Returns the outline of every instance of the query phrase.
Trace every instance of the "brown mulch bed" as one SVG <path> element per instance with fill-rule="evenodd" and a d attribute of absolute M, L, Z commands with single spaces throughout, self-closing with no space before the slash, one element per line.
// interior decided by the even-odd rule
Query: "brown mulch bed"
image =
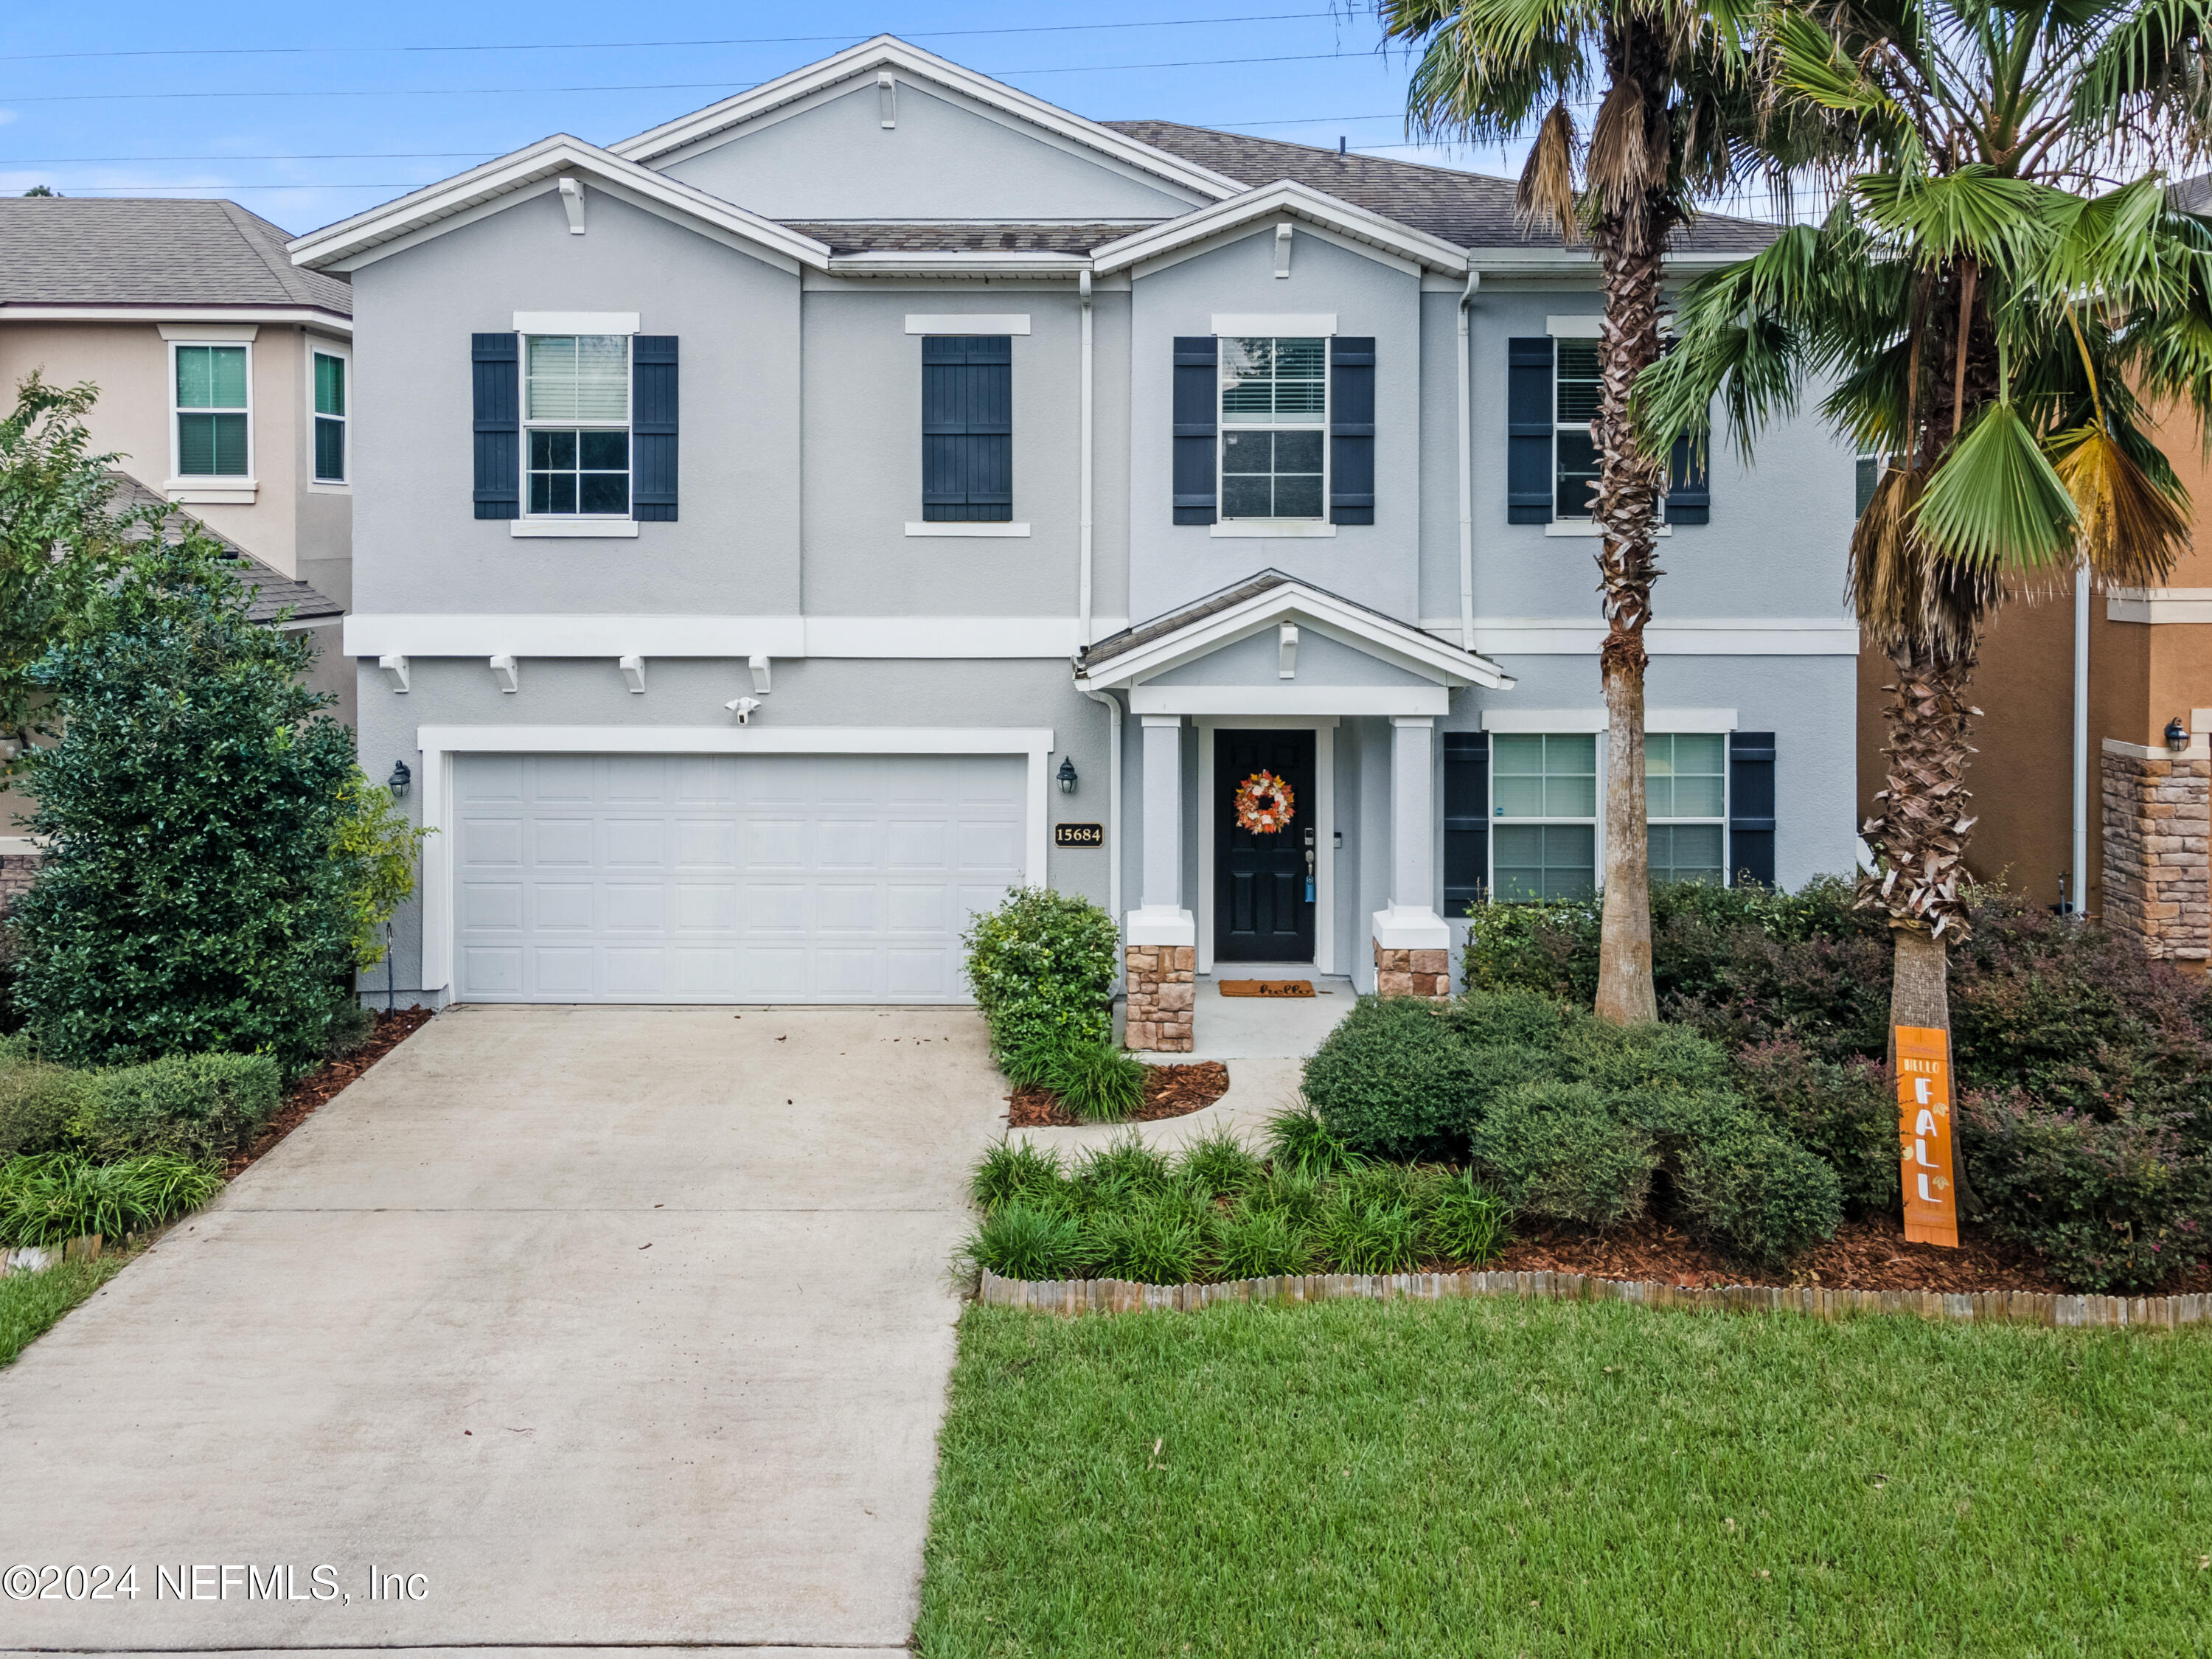
<path fill-rule="evenodd" d="M 1215 1061 L 1149 1066 L 1143 1103 L 1127 1121 L 1152 1121 L 1189 1115 L 1215 1103 L 1230 1085 L 1227 1068 L 1222 1062 Z M 1072 1127 L 1085 1122 L 1061 1106 L 1056 1095 L 1041 1087 L 1032 1086 L 1017 1090 L 1009 1096 L 1008 1125 L 1012 1127 Z"/>
<path fill-rule="evenodd" d="M 1869 1218 L 1844 1223 L 1834 1238 L 1819 1243 L 1781 1272 L 1750 1267 L 1656 1218 L 1601 1237 L 1562 1229 L 1517 1237 L 1497 1267 L 1506 1271 L 1563 1271 L 1619 1279 L 1652 1280 L 1680 1285 L 1809 1285 L 1853 1290 L 1919 1290 L 1958 1292 L 2002 1291 L 2063 1291 L 2033 1251 L 1998 1241 L 1982 1230 L 1965 1229 L 1957 1249 L 1906 1242 L 1895 1218 Z M 2158 1293 L 2172 1295 L 2212 1289 L 2212 1268 L 2201 1267 L 2159 1286 Z"/>
<path fill-rule="evenodd" d="M 283 1103 L 256 1142 L 248 1150 L 233 1157 L 225 1170 L 226 1178 L 234 1178 L 275 1147 L 312 1114 L 434 1017 L 433 1010 L 411 1008 L 377 1013 L 374 1030 L 362 1047 L 343 1058 L 329 1062 L 296 1081 L 286 1092 Z"/>

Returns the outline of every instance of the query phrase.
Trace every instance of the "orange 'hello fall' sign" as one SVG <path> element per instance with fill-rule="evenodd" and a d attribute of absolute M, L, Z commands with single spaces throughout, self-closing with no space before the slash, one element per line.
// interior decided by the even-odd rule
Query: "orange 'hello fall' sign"
<path fill-rule="evenodd" d="M 1894 1027 L 1905 1231 L 1906 1240 L 1956 1248 L 1958 1239 L 1947 1032 L 1940 1028 Z"/>

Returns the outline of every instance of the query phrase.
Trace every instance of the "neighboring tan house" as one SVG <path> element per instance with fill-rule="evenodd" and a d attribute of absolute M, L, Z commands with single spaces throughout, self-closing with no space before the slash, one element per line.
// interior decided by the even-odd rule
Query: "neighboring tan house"
<path fill-rule="evenodd" d="M 227 200 L 0 198 L 0 399 L 12 408 L 15 386 L 35 369 L 53 384 L 94 383 L 100 397 L 86 420 L 95 452 L 118 452 L 118 469 L 155 495 L 174 502 L 279 580 L 302 582 L 316 598 L 298 613 L 316 617 L 322 654 L 310 683 L 338 696 L 337 717 L 354 721 L 356 681 L 332 623 L 351 597 L 353 403 L 350 289 L 343 278 L 295 267 L 286 256 L 284 231 Z"/>
<path fill-rule="evenodd" d="M 405 763 L 428 840 L 419 899 L 401 914 L 396 975 L 423 1001 L 963 1001 L 962 927 L 1018 882 L 1084 894 L 1121 915 L 1135 1047 L 1188 1048 L 1200 978 L 1291 969 L 1389 991 L 1436 990 L 1474 896 L 1588 894 L 1601 868 L 1602 730 L 1589 483 L 1600 290 L 1589 256 L 1522 234 L 1509 181 L 1158 122 L 1095 123 L 886 36 L 606 149 L 560 135 L 293 242 L 301 266 L 351 276 L 362 366 L 383 395 L 361 413 L 359 574 L 345 647 L 360 660 L 362 764 L 375 778 Z M 1853 464 L 1810 416 L 1779 424 L 1749 472 L 1723 448 L 1708 477 L 1676 466 L 1650 648 L 1651 843 L 1659 873 L 1796 883 L 1852 864 L 1856 629 L 1839 613 Z M 1677 240 L 1677 276 L 1765 246 L 1765 228 L 1711 217 Z"/>
<path fill-rule="evenodd" d="M 2054 908 L 2075 909 L 2138 937 L 2152 954 L 2201 969 L 2212 951 L 2212 476 L 2193 415 L 2182 410 L 2158 434 L 2195 508 L 2191 546 L 2163 587 L 2101 589 L 2090 584 L 2014 600 L 2000 609 L 1982 652 L 1970 700 L 1983 711 L 1970 736 L 1975 750 L 1965 777 L 1975 822 L 1968 849 L 1969 870 Z M 1859 783 L 1863 814 L 1870 815 L 1885 778 L 1883 688 L 1896 682 L 1888 658 L 1869 649 L 1860 667 Z M 2212 177 L 2176 186 L 2176 202 L 2197 212 L 2212 206 Z"/>

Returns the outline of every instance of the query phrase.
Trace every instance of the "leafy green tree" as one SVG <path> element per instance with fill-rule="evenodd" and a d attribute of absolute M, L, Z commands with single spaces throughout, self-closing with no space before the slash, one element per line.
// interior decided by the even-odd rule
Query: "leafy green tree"
<path fill-rule="evenodd" d="M 1969 689 L 1978 649 L 1994 613 L 2008 595 L 2062 584 L 2080 566 L 2112 584 L 2159 584 L 2188 541 L 2187 498 L 2154 437 L 2145 407 L 2212 412 L 2212 222 L 2175 209 L 2157 167 L 2187 164 L 2212 141 L 2212 9 L 2203 0 L 1957 0 L 1942 7 L 1880 0 L 1846 7 L 1775 4 L 1759 18 L 1756 64 L 1766 107 L 1817 136 L 1813 159 L 1838 196 L 1824 223 L 1790 229 L 1762 253 L 1690 283 L 1680 304 L 1680 346 L 1638 386 L 1647 438 L 1702 420 L 1717 398 L 1741 450 L 1818 381 L 1824 419 L 1857 447 L 1888 459 L 1851 539 L 1850 592 L 1866 636 L 1890 655 L 1898 674 L 1886 705 L 1887 782 L 1864 832 L 1880 862 L 1860 902 L 1887 920 L 1894 943 L 1892 1023 L 1948 1029 L 1948 950 L 1966 937 Z M 2099 182 L 2124 162 L 2151 172 L 2111 189 Z"/>
<path fill-rule="evenodd" d="M 132 542 L 150 533 L 160 508 L 119 512 L 110 505 L 114 486 L 106 468 L 118 456 L 92 453 L 84 417 L 99 395 L 89 383 L 65 388 L 48 384 L 35 371 L 18 386 L 14 410 L 0 419 L 0 737 L 27 750 L 33 739 L 50 735 L 42 709 L 45 700 L 27 676 L 29 668 L 84 619 L 90 599 L 127 555 Z M 0 763 L 0 778 L 21 768 L 19 760 Z"/>
<path fill-rule="evenodd" d="M 332 844 L 332 853 L 350 872 L 348 905 L 355 967 L 365 970 L 383 960 L 386 951 L 383 927 L 413 890 L 415 869 L 422 841 L 432 831 L 414 827 L 386 787 L 373 785 L 356 766 L 342 791 L 341 811 Z"/>
<path fill-rule="evenodd" d="M 77 1066 L 137 1062 L 167 1054 L 224 1050 L 269 1054 L 289 1072 L 305 1068 L 360 1030 L 354 987 L 359 861 L 336 850 L 356 808 L 349 799 L 358 776 L 349 732 L 319 711 L 330 700 L 299 684 L 313 648 L 300 636 L 248 622 L 246 594 L 218 544 L 190 534 L 179 544 L 144 544 L 90 604 L 84 627 L 32 667 L 28 680 L 56 698 L 67 716 L 61 740 L 32 756 L 33 828 L 52 842 L 34 885 L 11 912 L 21 948 L 15 999 L 44 1056 Z"/>
<path fill-rule="evenodd" d="M 1517 192 L 1521 215 L 1591 249 L 1601 274 L 1603 299 L 1597 416 L 1590 424 L 1599 471 L 1591 508 L 1603 535 L 1597 555 L 1607 631 L 1598 665 L 1608 715 L 1602 959 L 1595 1006 L 1601 1017 L 1621 1022 L 1655 1019 L 1644 742 L 1646 626 L 1652 614 L 1656 516 L 1668 484 L 1667 447 L 1684 428 L 1669 428 L 1655 459 L 1638 440 L 1629 401 L 1637 375 L 1660 357 L 1662 260 L 1670 236 L 1694 216 L 1698 199 L 1765 167 L 1788 127 L 1778 122 L 1759 149 L 1748 143 L 1758 123 L 1743 73 L 1749 6 L 1662 3 L 1657 0 L 1382 0 L 1387 34 L 1425 44 L 1409 88 L 1409 126 L 1480 143 L 1534 137 Z M 1595 94 L 1599 104 L 1585 133 L 1571 112 Z"/>

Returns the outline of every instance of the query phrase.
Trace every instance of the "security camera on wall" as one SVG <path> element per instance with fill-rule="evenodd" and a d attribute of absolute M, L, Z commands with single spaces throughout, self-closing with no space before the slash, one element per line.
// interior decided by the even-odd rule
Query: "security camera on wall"
<path fill-rule="evenodd" d="M 742 696 L 726 704 L 726 708 L 736 714 L 738 724 L 744 725 L 748 724 L 752 714 L 763 706 L 761 700 L 756 696 Z"/>

